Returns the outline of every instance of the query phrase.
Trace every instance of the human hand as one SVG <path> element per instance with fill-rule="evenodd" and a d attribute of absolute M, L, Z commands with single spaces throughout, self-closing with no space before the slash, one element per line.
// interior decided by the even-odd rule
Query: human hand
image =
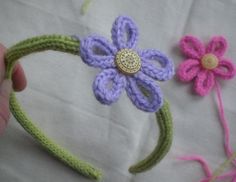
<path fill-rule="evenodd" d="M 14 91 L 22 91 L 26 86 L 26 78 L 23 70 L 19 63 L 16 64 L 13 71 L 12 81 L 7 79 L 5 79 L 5 70 L 4 55 L 6 51 L 6 48 L 2 45 L 0 43 L 0 134 L 2 134 L 6 127 L 9 119 L 10 118 L 9 101 L 10 94 L 14 88 Z"/>

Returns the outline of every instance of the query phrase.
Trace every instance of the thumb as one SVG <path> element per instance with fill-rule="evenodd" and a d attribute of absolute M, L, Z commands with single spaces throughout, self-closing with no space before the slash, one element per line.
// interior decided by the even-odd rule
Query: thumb
<path fill-rule="evenodd" d="M 4 79 L 0 86 L 0 136 L 4 131 L 5 129 L 10 116 L 9 103 L 10 94 L 12 91 L 12 81 L 8 79 L 5 80 Z"/>

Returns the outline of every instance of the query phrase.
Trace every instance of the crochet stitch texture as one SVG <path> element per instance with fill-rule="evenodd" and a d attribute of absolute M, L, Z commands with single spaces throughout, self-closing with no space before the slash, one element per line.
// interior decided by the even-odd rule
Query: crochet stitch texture
<path fill-rule="evenodd" d="M 229 159 L 224 163 L 214 172 L 212 172 L 206 160 L 202 157 L 198 155 L 192 155 L 180 157 L 180 159 L 185 160 L 191 161 L 196 161 L 200 164 L 205 173 L 205 177 L 200 182 L 212 182 L 216 180 L 226 179 L 231 177 L 233 182 L 236 182 L 236 170 L 234 169 L 229 172 L 222 173 L 224 168 L 227 163 L 233 163 L 235 166 L 236 162 L 235 159 L 236 153 L 233 153 L 233 149 L 230 143 L 230 129 L 225 115 L 221 93 L 221 88 L 217 78 L 221 78 L 225 80 L 232 79 L 236 74 L 236 69 L 234 64 L 230 60 L 223 57 L 224 54 L 227 48 L 227 42 L 225 38 L 221 36 L 213 36 L 205 48 L 204 44 L 197 38 L 189 35 L 183 37 L 180 41 L 180 47 L 182 52 L 189 58 L 180 64 L 177 71 L 177 75 L 179 79 L 185 82 L 194 81 L 194 88 L 195 92 L 201 96 L 207 95 L 211 90 L 211 89 L 215 88 L 217 100 L 218 100 L 218 109 L 220 121 L 223 130 L 224 136 L 224 147 L 226 155 Z"/>
<path fill-rule="evenodd" d="M 172 119 L 168 103 L 160 96 L 158 88 L 159 89 L 149 77 L 157 78 L 160 80 L 165 80 L 170 78 L 173 73 L 173 67 L 171 62 L 162 54 L 158 51 L 154 50 L 139 51 L 132 48 L 142 59 L 142 63 L 158 59 L 163 68 L 152 69 L 151 64 L 142 64 L 141 71 L 137 72 L 137 78 L 135 75 L 136 71 L 133 75 L 123 75 L 114 67 L 105 69 L 107 65 L 114 65 L 114 53 L 107 56 L 101 56 L 92 54 L 88 46 L 88 54 L 82 54 L 90 59 L 84 59 L 85 63 L 87 61 L 92 65 L 96 67 L 100 67 L 104 69 L 100 76 L 100 80 L 106 80 L 102 83 L 106 83 L 110 79 L 112 80 L 114 85 L 112 90 L 105 90 L 98 84 L 97 97 L 99 98 L 102 93 L 105 93 L 104 100 L 101 96 L 101 101 L 107 104 L 114 102 L 115 89 L 124 88 L 124 86 L 120 80 L 125 80 L 126 83 L 128 79 L 135 81 L 130 81 L 130 92 L 134 92 L 133 100 L 137 99 L 137 106 L 144 110 L 153 111 L 159 108 L 159 110 L 155 113 L 158 124 L 160 128 L 160 132 L 156 147 L 154 149 L 147 157 L 129 168 L 130 173 L 140 173 L 152 168 L 156 164 L 163 159 L 171 147 L 173 135 Z M 55 157 L 70 167 L 86 177 L 91 179 L 100 180 L 102 175 L 101 171 L 90 164 L 78 158 L 55 143 L 44 134 L 42 130 L 38 128 L 22 109 L 16 97 L 14 92 L 12 92 L 10 98 L 10 108 L 12 113 L 21 126 L 50 153 Z M 17 60 L 32 53 L 48 50 L 54 50 L 77 55 L 80 55 L 81 47 L 80 49 L 81 44 L 80 40 L 74 36 L 52 35 L 44 35 L 42 36 L 34 37 L 20 42 L 8 49 L 5 56 L 6 68 L 6 78 L 11 79 L 14 66 Z M 111 53 L 111 46 L 103 39 L 99 37 L 98 41 L 92 41 L 92 44 L 85 44 L 89 39 L 96 40 L 98 39 L 91 36 L 83 40 L 83 45 L 96 45 L 101 46 L 106 53 Z M 114 50 L 118 51 L 118 46 L 131 48 L 136 40 L 136 33 L 134 33 L 127 43 L 120 43 L 120 39 L 118 35 L 112 40 L 119 43 Z M 132 68 L 137 66 L 132 61 L 137 58 L 136 54 L 133 51 L 131 54 L 129 49 L 128 54 L 123 55 L 123 51 L 119 53 L 126 58 L 129 58 L 127 62 L 128 68 Z M 130 18 L 126 17 L 118 17 L 116 21 L 119 25 L 119 20 L 124 20 L 128 22 L 128 23 L 122 26 L 124 30 L 128 25 L 128 32 L 129 31 L 136 31 L 129 28 L 134 25 Z M 154 94 L 156 99 L 157 98 L 154 105 L 151 100 L 144 100 L 144 97 L 154 99 Z M 117 30 L 117 34 L 122 34 L 122 31 Z M 141 89 L 136 90 L 132 88 L 138 87 Z M 85 46 L 82 51 L 86 52 Z M 113 28 L 115 31 L 116 27 L 114 24 Z M 136 83 L 141 84 L 139 87 Z M 146 104 L 150 103 L 150 107 Z M 96 81 L 99 83 L 103 81 Z M 123 57 L 121 61 L 123 63 Z M 154 91 L 151 90 L 153 87 Z M 141 80 L 140 78 L 145 78 Z"/>
<path fill-rule="evenodd" d="M 224 79 L 232 79 L 235 75 L 235 70 L 234 66 L 230 60 L 223 57 L 224 54 L 227 48 L 227 43 L 224 37 L 218 36 L 212 37 L 206 47 L 204 45 L 199 39 L 193 36 L 187 35 L 182 38 L 180 42 L 180 47 L 183 53 L 187 56 L 187 60 L 180 64 L 177 71 L 177 75 L 181 81 L 188 82 L 194 80 L 194 91 L 198 94 L 202 96 L 207 95 L 214 86 L 216 77 Z"/>
<path fill-rule="evenodd" d="M 97 100 L 104 104 L 109 105 L 118 100 L 121 94 L 123 89 L 125 89 L 128 96 L 134 105 L 139 109 L 149 112 L 154 112 L 161 108 L 163 101 L 163 95 L 158 85 L 153 80 L 165 81 L 171 79 L 174 73 L 174 67 L 172 61 L 165 55 L 159 51 L 154 49 L 137 50 L 138 29 L 137 27 L 131 18 L 123 16 L 119 16 L 114 23 L 111 31 L 113 44 L 104 38 L 96 35 L 87 37 L 81 41 L 80 53 L 83 61 L 90 66 L 97 67 L 102 69 L 101 73 L 97 75 L 93 84 L 93 90 Z M 137 53 L 141 60 L 141 69 L 136 73 L 129 75 L 120 72 L 116 63 L 117 54 L 124 50 Z M 148 96 L 143 93 L 142 88 L 148 93 Z M 158 63 L 161 67 L 157 67 L 154 63 Z M 111 81 L 111 89 L 107 86 Z"/>

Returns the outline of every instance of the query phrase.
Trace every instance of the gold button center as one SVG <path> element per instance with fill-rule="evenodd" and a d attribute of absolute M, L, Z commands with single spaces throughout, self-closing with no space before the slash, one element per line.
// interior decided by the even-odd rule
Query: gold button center
<path fill-rule="evenodd" d="M 211 70 L 212 69 L 216 68 L 218 65 L 219 61 L 218 59 L 215 55 L 211 54 L 206 54 L 206 56 L 205 54 L 201 60 L 201 63 L 203 67 L 203 68 Z"/>
<path fill-rule="evenodd" d="M 135 73 L 139 71 L 141 67 L 141 60 L 138 54 L 132 50 L 130 49 L 123 49 L 116 53 L 116 58 L 115 62 L 117 67 L 122 73 L 130 75 Z"/>

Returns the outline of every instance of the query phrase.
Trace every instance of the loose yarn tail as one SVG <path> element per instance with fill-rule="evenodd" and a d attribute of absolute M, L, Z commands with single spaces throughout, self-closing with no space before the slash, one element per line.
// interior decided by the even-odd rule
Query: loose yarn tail
<path fill-rule="evenodd" d="M 213 176 L 212 175 L 212 172 L 207 162 L 202 156 L 198 155 L 188 155 L 190 156 L 186 156 L 178 157 L 178 159 L 182 160 L 191 161 L 195 161 L 199 163 L 202 167 L 203 171 L 204 171 L 206 176 L 209 177 Z"/>
<path fill-rule="evenodd" d="M 221 180 L 227 178 L 232 177 L 232 182 L 236 182 L 236 170 L 234 169 L 230 171 L 223 174 L 222 174 L 225 168 L 228 167 L 232 162 L 236 167 L 236 152 L 233 153 L 233 150 L 230 144 L 230 131 L 227 119 L 226 120 L 224 109 L 222 98 L 221 89 L 219 84 L 216 80 L 215 85 L 217 100 L 217 104 L 220 120 L 221 125 L 223 129 L 224 137 L 224 148 L 228 159 L 222 164 L 212 173 L 210 168 L 208 164 L 204 158 L 198 155 L 194 155 L 188 156 L 179 157 L 178 159 L 190 161 L 195 161 L 199 163 L 202 167 L 203 171 L 205 172 L 206 178 L 205 178 L 199 181 L 201 182 L 212 182 L 216 180 Z"/>
<path fill-rule="evenodd" d="M 224 146 L 227 157 L 231 157 L 233 153 L 233 150 L 230 144 L 230 131 L 227 119 L 226 120 L 224 109 L 222 98 L 221 89 L 219 84 L 216 80 L 215 85 L 215 86 L 218 102 L 218 108 L 220 120 L 220 122 L 222 126 L 224 134 Z M 233 163 L 236 167 L 236 160 L 232 160 Z"/>
<path fill-rule="evenodd" d="M 220 174 L 223 173 L 224 169 L 229 166 L 236 157 L 236 152 L 234 152 L 230 157 L 230 158 L 225 161 L 213 172 L 213 174 L 210 179 L 209 182 L 213 182 L 216 179 L 228 177 L 232 176 L 233 177 L 232 182 L 235 182 L 236 178 L 236 171 L 235 169 L 229 172 L 222 175 Z"/>

